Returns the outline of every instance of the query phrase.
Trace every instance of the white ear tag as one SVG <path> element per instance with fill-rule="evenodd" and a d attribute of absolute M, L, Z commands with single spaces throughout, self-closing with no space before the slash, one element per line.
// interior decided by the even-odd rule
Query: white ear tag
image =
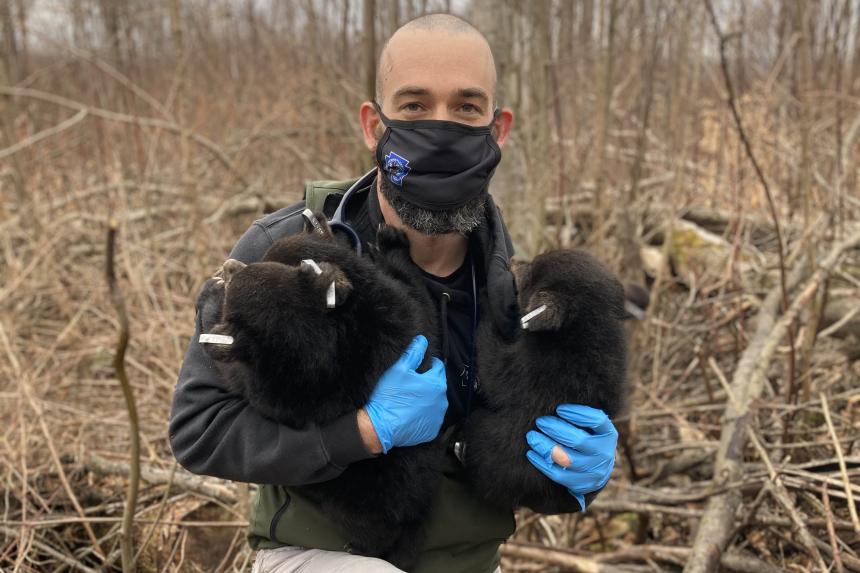
<path fill-rule="evenodd" d="M 326 291 L 326 302 L 327 308 L 334 308 L 336 304 L 335 289 L 335 283 L 333 280 Z M 315 261 L 311 259 L 303 259 L 301 263 L 312 267 L 317 275 L 321 275 L 323 271 Z"/>
<path fill-rule="evenodd" d="M 302 213 L 302 214 L 306 221 L 310 223 L 316 233 L 321 236 L 325 237 L 327 234 L 312 211 L 306 208 Z"/>
<path fill-rule="evenodd" d="M 211 334 L 208 333 L 199 335 L 199 343 L 204 344 L 204 343 L 221 344 L 229 345 L 233 344 L 234 340 L 232 336 L 227 335 L 215 334 Z"/>
<path fill-rule="evenodd" d="M 532 311 L 525 315 L 521 319 L 521 325 L 522 329 L 528 329 L 528 325 L 529 321 L 542 313 L 547 310 L 547 306 L 548 305 L 544 304 Z"/>
<path fill-rule="evenodd" d="M 631 316 L 637 320 L 642 320 L 646 317 L 646 312 L 631 302 L 625 299 L 625 309 Z"/>
<path fill-rule="evenodd" d="M 327 290 L 326 297 L 326 302 L 327 308 L 335 308 L 336 304 L 335 287 L 335 281 L 332 281 L 329 286 Z"/>
<path fill-rule="evenodd" d="M 316 262 L 312 259 L 304 259 L 300 261 L 302 264 L 307 265 L 312 267 L 314 271 L 317 275 L 321 275 L 323 271 L 322 270 Z"/>

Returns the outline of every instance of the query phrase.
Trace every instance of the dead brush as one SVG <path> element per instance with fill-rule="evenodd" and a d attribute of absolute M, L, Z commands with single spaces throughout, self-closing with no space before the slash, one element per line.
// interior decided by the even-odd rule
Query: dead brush
<path fill-rule="evenodd" d="M 503 571 L 797 570 L 860 571 L 860 453 L 860 368 L 855 314 L 827 318 L 827 303 L 860 301 L 857 77 L 857 25 L 849 2 L 822 3 L 795 14 L 794 3 L 736 3 L 719 12 L 739 114 L 775 204 L 768 210 L 728 104 L 706 4 L 651 2 L 486 2 L 475 0 L 475 18 L 485 23 L 500 66 L 505 105 L 515 106 L 519 123 L 493 187 L 522 252 L 557 245 L 590 245 L 631 279 L 644 283 L 643 248 L 659 262 L 649 281 L 652 305 L 632 329 L 630 408 L 616 422 L 621 432 L 615 476 L 585 514 L 550 516 L 519 512 L 517 534 L 502 547 Z M 174 464 L 166 429 L 172 393 L 191 332 L 196 292 L 256 216 L 300 199 L 304 179 L 346 179 L 369 165 L 352 117 L 365 89 L 357 18 L 342 3 L 284 2 L 237 12 L 226 2 L 178 2 L 136 13 L 125 0 L 114 15 L 86 0 L 70 4 L 67 20 L 75 48 L 66 50 L 25 11 L 35 2 L 0 3 L 4 42 L 13 27 L 15 52 L 5 51 L 0 82 L 0 532 L 0 570 L 18 572 L 119 570 L 122 515 L 130 471 L 128 415 L 112 361 L 120 328 L 105 278 L 107 223 L 117 220 L 115 275 L 125 301 L 131 338 L 124 360 L 139 415 L 141 483 L 134 514 L 134 544 L 138 571 L 247 571 L 253 555 L 244 540 L 250 487 L 192 475 Z M 680 274 L 671 231 L 679 218 L 708 229 L 726 250 L 701 273 Z M 377 3 L 381 35 L 408 16 L 445 3 Z M 590 27 L 587 12 L 600 4 L 606 26 Z M 751 33 L 781 21 L 787 35 Z M 120 31 L 115 43 L 101 40 L 102 29 Z M 30 23 L 26 39 L 13 22 Z"/>

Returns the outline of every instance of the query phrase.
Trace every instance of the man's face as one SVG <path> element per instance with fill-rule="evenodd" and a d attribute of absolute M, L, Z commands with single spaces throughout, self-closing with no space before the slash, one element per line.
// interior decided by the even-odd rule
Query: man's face
<path fill-rule="evenodd" d="M 474 126 L 488 125 L 493 120 L 496 77 L 492 55 L 486 42 L 477 34 L 457 34 L 436 30 L 401 30 L 392 37 L 382 58 L 379 71 L 380 90 L 378 102 L 387 118 L 401 120 L 447 120 Z M 442 211 L 422 209 L 405 201 L 387 178 L 380 178 L 381 191 L 404 223 L 426 234 L 468 233 L 482 221 L 485 198 L 480 197 L 459 208 Z M 373 152 L 385 129 L 371 104 L 367 102 L 360 109 L 366 145 Z M 501 111 L 493 123 L 493 132 L 500 146 L 505 142 L 512 119 L 511 111 L 506 109 Z"/>
<path fill-rule="evenodd" d="M 423 30 L 404 30 L 394 36 L 389 43 L 380 65 L 381 105 L 384 113 L 390 118 L 407 120 L 430 119 L 454 121 L 470 125 L 487 125 L 492 118 L 495 93 L 496 76 L 491 52 L 485 41 L 477 35 L 448 33 L 443 31 Z"/>

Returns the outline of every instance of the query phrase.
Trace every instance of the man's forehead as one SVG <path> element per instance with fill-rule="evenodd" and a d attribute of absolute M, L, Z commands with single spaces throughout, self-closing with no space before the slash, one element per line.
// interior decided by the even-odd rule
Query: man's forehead
<path fill-rule="evenodd" d="M 453 33 L 442 31 L 416 30 L 403 30 L 390 39 L 382 58 L 380 69 L 382 83 L 383 97 L 388 98 L 404 88 L 423 88 L 435 95 L 464 94 L 465 90 L 483 91 L 492 98 L 496 78 L 492 54 L 485 40 L 477 34 Z"/>

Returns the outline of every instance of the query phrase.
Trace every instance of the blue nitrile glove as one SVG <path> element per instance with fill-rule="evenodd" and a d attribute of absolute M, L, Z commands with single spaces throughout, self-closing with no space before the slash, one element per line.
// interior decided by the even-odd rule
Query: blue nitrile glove
<path fill-rule="evenodd" d="M 538 470 L 557 483 L 566 487 L 585 511 L 585 494 L 599 490 L 608 482 L 614 466 L 618 433 L 608 416 L 601 410 L 578 404 L 562 404 L 556 409 L 558 416 L 542 416 L 535 421 L 539 431 L 529 431 L 526 436 L 527 442 L 532 449 L 527 452 L 528 459 Z M 571 460 L 570 466 L 564 467 L 554 463 L 550 454 L 555 445 L 560 446 Z"/>
<path fill-rule="evenodd" d="M 447 385 L 444 363 L 433 356 L 431 369 L 423 373 L 416 372 L 422 361 L 428 345 L 427 339 L 420 334 L 414 338 L 405 352 L 397 362 L 383 374 L 365 407 L 385 454 L 393 447 L 415 445 L 430 441 L 436 437 L 441 427 L 448 404 L 446 395 Z"/>

